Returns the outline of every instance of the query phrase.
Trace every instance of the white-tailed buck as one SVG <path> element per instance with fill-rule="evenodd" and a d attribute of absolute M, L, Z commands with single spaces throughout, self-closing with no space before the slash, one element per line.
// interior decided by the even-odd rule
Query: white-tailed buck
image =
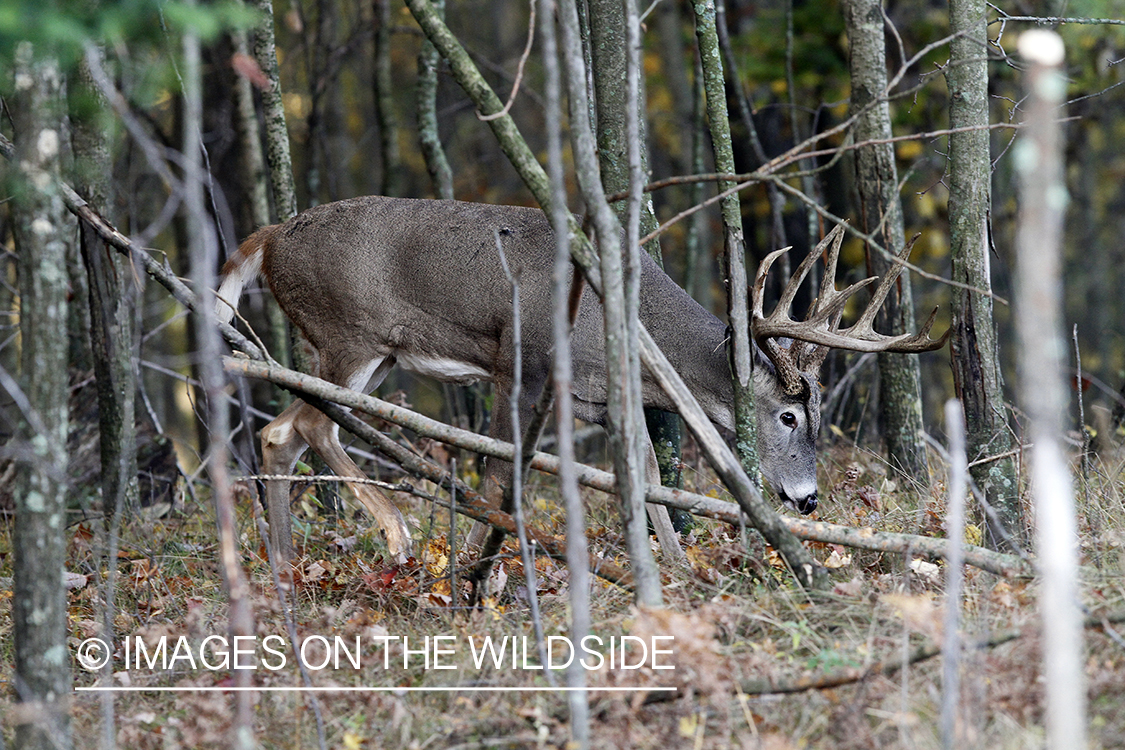
<path fill-rule="evenodd" d="M 262 228 L 246 240 L 225 267 L 217 315 L 229 322 L 244 285 L 259 274 L 267 280 L 276 300 L 310 346 L 313 374 L 354 390 L 376 387 L 394 365 L 447 382 L 493 381 L 497 404 L 505 403 L 513 378 L 511 291 L 496 249 L 497 236 L 521 285 L 523 424 L 552 368 L 551 297 L 554 243 L 550 226 L 541 210 L 450 201 L 364 197 L 317 206 L 283 224 Z M 929 339 L 933 315 L 916 335 L 886 336 L 872 331 L 874 316 L 902 269 L 900 264 L 883 278 L 865 312 L 851 328 L 839 329 L 846 300 L 874 277 L 835 291 L 834 279 L 842 232 L 838 226 L 804 261 L 787 284 L 773 314 L 763 315 L 762 291 L 769 266 L 783 250 L 773 253 L 761 264 L 753 288 L 754 379 L 761 472 L 784 502 L 805 514 L 817 508 L 815 445 L 820 422 L 820 391 L 816 376 L 829 348 L 869 351 L 921 352 L 938 348 L 946 341 Z M 714 423 L 731 432 L 734 426 L 726 325 L 694 301 L 643 253 L 640 318 Z M 307 444 L 339 475 L 364 477 L 339 444 L 337 424 L 298 399 L 261 431 L 265 474 L 289 474 Z M 583 292 L 572 336 L 576 417 L 603 424 L 606 391 L 601 308 L 592 291 Z M 394 504 L 374 486 L 348 485 L 381 527 L 392 555 L 402 555 L 411 546 L 407 527 Z M 286 556 L 292 552 L 288 481 L 266 482 L 272 545 Z M 804 321 L 790 319 L 789 310 L 801 281 L 827 247 L 826 288 Z M 485 496 L 496 503 L 510 478 L 511 464 L 489 459 L 485 472 Z M 671 401 L 645 372 L 644 404 L 673 411 Z M 490 422 L 493 437 L 511 440 L 510 421 L 497 415 Z"/>

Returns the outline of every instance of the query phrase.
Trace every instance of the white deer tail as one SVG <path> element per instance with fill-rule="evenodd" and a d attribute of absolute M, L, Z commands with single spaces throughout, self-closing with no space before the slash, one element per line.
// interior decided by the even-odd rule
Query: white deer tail
<path fill-rule="evenodd" d="M 259 229 L 242 243 L 236 252 L 227 261 L 222 269 L 223 279 L 217 294 L 215 316 L 219 322 L 230 323 L 237 308 L 239 299 L 245 286 L 258 277 L 261 271 L 263 250 L 264 245 L 272 235 L 273 226 Z"/>

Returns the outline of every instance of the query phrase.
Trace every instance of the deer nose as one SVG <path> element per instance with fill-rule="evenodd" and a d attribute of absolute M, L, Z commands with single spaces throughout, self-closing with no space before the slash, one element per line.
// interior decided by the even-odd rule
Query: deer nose
<path fill-rule="evenodd" d="M 817 495 L 814 493 L 797 502 L 798 510 L 801 514 L 807 515 L 815 511 L 818 506 L 818 502 Z"/>

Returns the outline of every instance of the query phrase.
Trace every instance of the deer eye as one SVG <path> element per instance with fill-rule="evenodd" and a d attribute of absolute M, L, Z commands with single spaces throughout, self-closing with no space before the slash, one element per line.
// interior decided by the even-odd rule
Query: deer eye
<path fill-rule="evenodd" d="M 791 412 L 783 412 L 780 416 L 780 420 L 783 425 L 790 428 L 795 428 L 798 423 L 796 416 Z"/>

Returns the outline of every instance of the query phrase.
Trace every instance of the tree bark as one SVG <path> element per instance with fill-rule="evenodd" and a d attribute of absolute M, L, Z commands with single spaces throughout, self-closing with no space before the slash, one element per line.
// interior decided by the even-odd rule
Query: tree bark
<path fill-rule="evenodd" d="M 950 128 L 981 128 L 976 130 L 951 134 L 948 173 L 952 271 L 954 279 L 977 289 L 991 291 L 989 255 L 989 225 L 991 165 L 987 126 L 989 122 L 986 10 L 985 0 L 951 0 L 949 9 L 952 38 L 946 77 L 950 99 Z M 996 331 L 991 298 L 985 294 L 955 288 L 953 296 L 953 332 L 950 350 L 956 391 L 964 407 L 967 426 L 967 449 L 970 462 L 1011 452 L 1012 438 L 1004 397 Z M 1014 458 L 1006 457 L 975 465 L 971 470 L 973 478 L 1008 533 L 1017 540 L 1025 536 Z M 995 529 L 989 517 L 990 543 L 997 549 L 1006 547 L 1004 534 Z"/>
<path fill-rule="evenodd" d="M 886 139 L 892 136 L 889 105 L 884 96 L 888 81 L 882 5 L 880 0 L 847 0 L 843 6 L 850 48 L 850 67 L 852 84 L 851 107 L 853 112 L 863 112 L 856 125 L 855 140 Z M 920 367 L 916 357 L 883 352 L 878 354 L 880 398 L 879 409 L 881 429 L 892 468 L 925 487 L 929 484 L 928 465 L 922 433 L 922 405 L 920 391 Z M 867 146 L 857 151 L 855 159 L 861 216 L 860 223 L 866 233 L 883 239 L 882 246 L 890 253 L 898 253 L 905 244 L 902 208 L 898 192 L 898 180 L 893 143 Z M 891 290 L 877 317 L 879 330 L 889 334 L 899 334 L 914 330 L 913 298 L 908 273 L 903 273 Z M 890 259 L 868 249 L 869 274 L 882 276 L 890 267 Z"/>
<path fill-rule="evenodd" d="M 15 443 L 26 453 L 17 474 L 16 515 L 12 544 L 15 559 L 12 616 L 15 655 L 14 696 L 24 707 L 26 720 L 15 727 L 15 745 L 20 748 L 69 749 L 72 744 L 67 706 L 71 682 L 67 636 L 67 604 L 63 576 L 66 554 L 67 437 L 68 433 L 67 234 L 65 208 L 58 186 L 61 154 L 63 81 L 56 60 L 38 55 L 29 42 L 21 43 L 15 53 L 15 89 L 10 108 L 15 132 L 16 161 L 22 183 L 13 202 L 13 232 L 16 242 L 20 294 L 21 388 L 26 400 Z"/>
<path fill-rule="evenodd" d="M 619 504 L 626 530 L 626 543 L 635 578 L 637 603 L 646 606 L 662 606 L 660 576 L 649 545 L 644 506 L 644 448 L 639 432 L 642 416 L 639 360 L 629 338 L 630 318 L 636 319 L 636 307 L 627 306 L 620 223 L 606 200 L 588 114 L 586 79 L 577 11 L 573 0 L 560 2 L 559 20 L 569 97 L 572 144 L 579 186 L 597 232 L 605 330 L 605 354 L 607 381 L 607 438 L 618 484 Z"/>
<path fill-rule="evenodd" d="M 724 230 L 724 272 L 726 277 L 728 322 L 731 332 L 731 354 L 737 451 L 745 473 L 758 484 L 759 470 L 757 447 L 757 427 L 753 393 L 752 358 L 747 297 L 747 276 L 745 266 L 745 251 L 740 202 L 738 194 L 732 194 L 721 201 Z M 694 4 L 696 31 L 702 68 L 710 133 L 715 156 L 715 168 L 720 173 L 735 174 L 735 168 L 726 99 L 724 74 L 719 47 L 714 0 L 702 0 Z M 720 181 L 717 188 L 721 192 L 733 187 L 734 182 Z"/>
<path fill-rule="evenodd" d="M 266 154 L 270 172 L 270 182 L 274 205 L 274 212 L 278 222 L 286 221 L 297 214 L 297 203 L 289 139 L 281 93 L 275 41 L 273 8 L 271 0 L 256 0 L 256 6 L 261 15 L 260 23 L 255 29 L 253 52 L 258 65 L 268 80 L 268 87 L 262 91 L 262 97 L 266 136 Z"/>
<path fill-rule="evenodd" d="M 629 150 L 631 146 L 627 124 L 628 108 L 632 107 L 637 119 L 640 168 L 646 177 L 649 173 L 649 154 L 643 92 L 636 102 L 631 101 L 621 83 L 627 76 L 627 45 L 625 4 L 620 0 L 590 0 L 587 8 L 591 18 L 589 44 L 592 60 L 597 122 L 598 159 L 604 192 L 614 194 L 629 189 L 630 169 Z M 647 430 L 660 467 L 661 483 L 667 486 L 680 486 L 680 427 L 678 415 L 647 407 L 644 411 Z M 648 235 L 658 227 L 650 192 L 641 197 L 639 226 L 641 235 Z M 645 245 L 646 252 L 663 269 L 663 259 L 659 239 L 655 238 Z M 620 221 L 626 224 L 629 201 L 614 204 Z"/>
<path fill-rule="evenodd" d="M 436 49 L 428 39 L 424 38 L 418 59 L 418 78 L 416 86 L 418 127 L 420 146 L 436 197 L 452 201 L 454 197 L 452 172 L 441 142 L 437 116 L 438 67 L 441 59 Z M 433 3 L 439 18 L 444 18 L 444 0 Z"/>
<path fill-rule="evenodd" d="M 372 0 L 375 18 L 374 87 L 375 111 L 379 129 L 383 171 L 381 193 L 387 196 L 401 195 L 401 159 L 398 143 L 398 124 L 394 108 L 393 89 L 394 85 L 390 53 L 392 25 L 391 0 Z"/>

